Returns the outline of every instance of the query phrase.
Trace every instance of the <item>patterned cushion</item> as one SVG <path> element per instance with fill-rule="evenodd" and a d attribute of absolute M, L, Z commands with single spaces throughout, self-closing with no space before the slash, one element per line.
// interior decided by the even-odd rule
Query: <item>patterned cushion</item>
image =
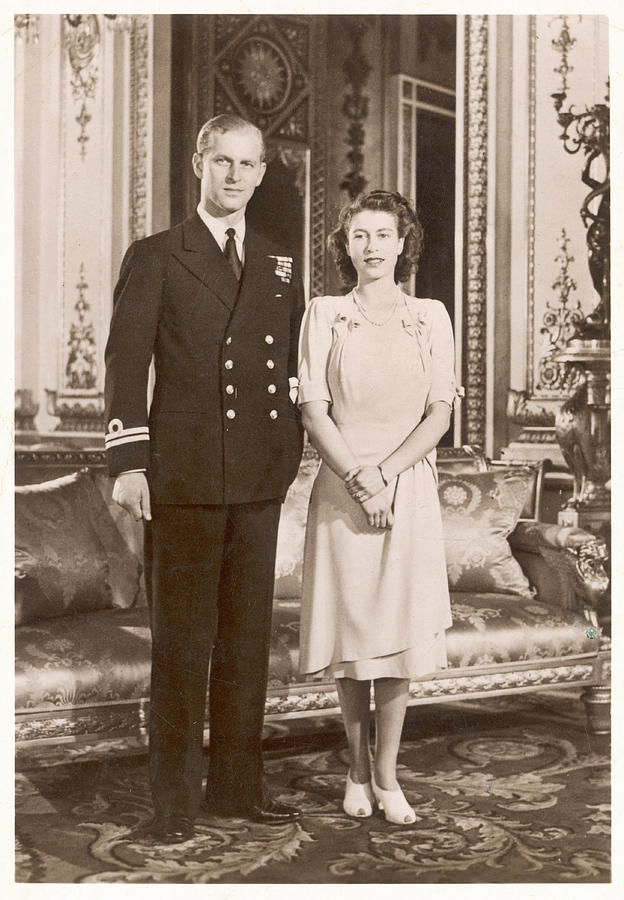
<path fill-rule="evenodd" d="M 449 585 L 453 591 L 502 592 L 531 597 L 534 593 L 511 551 L 507 538 L 516 525 L 532 486 L 534 474 L 529 468 L 511 467 L 504 469 L 451 475 L 444 472 L 439 473 L 439 495 L 442 514 Z"/>
<path fill-rule="evenodd" d="M 16 624 L 82 611 L 133 605 L 139 592 L 140 563 L 128 549 L 112 519 L 106 505 L 89 472 L 82 471 L 41 484 L 20 486 L 15 489 L 16 573 Z"/>

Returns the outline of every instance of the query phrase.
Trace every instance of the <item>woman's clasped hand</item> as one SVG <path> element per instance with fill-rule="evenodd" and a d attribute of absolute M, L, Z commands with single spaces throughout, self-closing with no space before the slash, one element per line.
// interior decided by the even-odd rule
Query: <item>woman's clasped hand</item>
<path fill-rule="evenodd" d="M 361 504 L 371 527 L 384 528 L 391 528 L 394 520 L 391 504 L 387 497 L 381 493 L 386 486 L 386 482 L 379 466 L 367 465 L 369 466 L 360 466 L 347 472 L 344 479 L 345 486 L 352 499 Z"/>

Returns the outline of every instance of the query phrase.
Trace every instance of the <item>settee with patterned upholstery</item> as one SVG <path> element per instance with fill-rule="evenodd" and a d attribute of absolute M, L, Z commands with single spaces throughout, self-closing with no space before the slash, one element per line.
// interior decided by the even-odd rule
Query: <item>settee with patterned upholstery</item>
<path fill-rule="evenodd" d="M 145 747 L 150 661 L 148 609 L 141 563 L 142 527 L 112 502 L 103 450 L 60 449 L 43 445 L 16 453 L 16 550 L 15 715 L 17 764 L 83 758 L 91 753 L 136 750 Z M 454 626 L 447 632 L 448 669 L 414 680 L 409 688 L 411 705 L 564 687 L 581 689 L 591 730 L 602 733 L 610 728 L 610 648 L 596 618 L 596 607 L 607 586 L 604 545 L 587 532 L 540 522 L 541 470 L 537 467 L 490 465 L 479 451 L 466 447 L 438 451 L 439 483 Z M 307 503 L 318 460 L 309 448 L 283 508 L 279 534 L 266 722 L 339 713 L 334 682 L 301 679 L 297 670 L 302 555 Z"/>

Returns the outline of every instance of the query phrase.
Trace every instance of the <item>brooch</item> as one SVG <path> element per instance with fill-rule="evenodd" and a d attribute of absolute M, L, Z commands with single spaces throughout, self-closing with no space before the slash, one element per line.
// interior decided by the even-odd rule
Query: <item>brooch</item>
<path fill-rule="evenodd" d="M 421 318 L 417 318 L 413 321 L 402 319 L 402 326 L 404 330 L 409 336 L 414 337 L 417 335 L 420 337 L 424 336 L 426 324 Z"/>
<path fill-rule="evenodd" d="M 293 262 L 292 257 L 287 257 L 271 255 L 268 258 L 276 260 L 275 272 L 273 273 L 286 283 L 291 283 Z"/>
<path fill-rule="evenodd" d="M 356 320 L 349 318 L 344 314 L 338 313 L 335 318 L 332 324 L 335 331 L 338 331 L 339 326 L 343 325 L 350 331 L 354 328 L 359 327 L 360 323 Z"/>

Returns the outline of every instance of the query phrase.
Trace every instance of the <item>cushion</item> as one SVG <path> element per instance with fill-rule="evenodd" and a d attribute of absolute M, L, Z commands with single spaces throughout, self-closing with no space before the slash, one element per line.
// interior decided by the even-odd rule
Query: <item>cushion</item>
<path fill-rule="evenodd" d="M 481 472 L 450 474 L 440 471 L 438 488 L 441 507 L 449 584 L 453 591 L 486 592 L 502 592 L 528 597 L 535 595 L 512 553 L 507 538 L 516 525 L 532 486 L 534 475 L 530 469 L 521 466 Z"/>
<path fill-rule="evenodd" d="M 68 614 L 117 606 L 128 607 L 135 603 L 139 590 L 140 565 L 136 556 L 131 553 L 117 530 L 106 505 L 89 472 L 85 470 L 41 484 L 20 486 L 15 488 L 16 600 L 16 624 Z"/>

